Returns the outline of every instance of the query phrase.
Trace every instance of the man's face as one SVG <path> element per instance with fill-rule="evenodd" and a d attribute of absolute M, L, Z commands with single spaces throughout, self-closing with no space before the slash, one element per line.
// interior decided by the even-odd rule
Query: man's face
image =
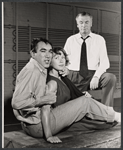
<path fill-rule="evenodd" d="M 81 34 L 86 34 L 86 35 L 90 33 L 92 25 L 92 18 L 89 16 L 79 16 L 76 21 L 77 22 L 77 26 Z"/>
<path fill-rule="evenodd" d="M 37 53 L 33 53 L 32 57 L 40 64 L 45 68 L 48 68 L 50 65 L 52 57 L 53 52 L 52 51 L 52 46 L 49 44 L 45 44 L 44 42 L 40 42 L 37 44 L 36 51 L 37 49 Z"/>

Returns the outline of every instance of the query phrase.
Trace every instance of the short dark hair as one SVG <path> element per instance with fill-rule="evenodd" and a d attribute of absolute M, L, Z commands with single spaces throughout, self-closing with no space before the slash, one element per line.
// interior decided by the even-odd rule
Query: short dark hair
<path fill-rule="evenodd" d="M 83 11 L 85 12 L 80 12 L 76 17 L 76 21 L 78 17 L 81 16 L 88 16 L 93 19 L 92 15 L 90 13 Z"/>
<path fill-rule="evenodd" d="M 31 51 L 35 53 L 37 53 L 37 52 L 36 48 L 38 43 L 40 42 L 44 42 L 46 44 L 50 44 L 52 47 L 53 49 L 53 47 L 52 43 L 47 40 L 47 39 L 41 37 L 39 38 L 33 38 L 32 42 L 31 43 Z"/>
<path fill-rule="evenodd" d="M 69 63 L 69 61 L 68 56 L 65 50 L 61 47 L 55 47 L 54 46 L 53 51 L 55 54 L 60 54 L 60 51 L 63 52 L 64 56 L 65 56 L 66 64 L 67 66 Z"/>

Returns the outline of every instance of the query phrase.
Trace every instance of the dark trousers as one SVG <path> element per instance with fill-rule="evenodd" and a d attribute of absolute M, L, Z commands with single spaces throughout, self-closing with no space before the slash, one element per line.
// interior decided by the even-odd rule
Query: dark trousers
<path fill-rule="evenodd" d="M 98 89 L 102 89 L 102 96 L 101 103 L 102 103 L 108 106 L 112 106 L 113 107 L 114 100 L 113 96 L 116 88 L 116 76 L 114 74 L 110 73 L 103 73 L 100 78 L 99 80 L 99 84 Z M 93 76 L 95 72 L 96 71 L 91 71 L 90 69 L 88 76 L 85 78 L 84 78 L 80 75 L 78 71 L 74 71 L 70 70 L 70 72 L 68 76 L 68 77 L 76 86 L 81 92 L 90 90 L 90 83 Z"/>

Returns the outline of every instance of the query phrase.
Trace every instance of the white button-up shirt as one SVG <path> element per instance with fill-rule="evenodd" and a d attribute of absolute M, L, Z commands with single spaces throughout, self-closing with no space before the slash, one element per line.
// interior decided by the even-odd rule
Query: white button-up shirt
<path fill-rule="evenodd" d="M 103 37 L 97 34 L 95 34 L 91 32 L 89 35 L 90 37 L 85 40 L 86 44 L 87 54 L 87 59 L 88 69 L 91 70 L 96 70 L 94 76 L 96 76 L 100 78 L 101 75 L 108 69 L 110 64 L 109 65 L 109 60 L 107 54 L 107 50 L 105 41 Z M 70 59 L 70 64 L 68 65 L 68 69 L 70 70 L 79 71 L 80 67 L 80 62 L 81 50 L 81 46 L 83 42 L 83 40 L 80 33 L 73 35 L 68 38 L 65 44 L 64 48 L 68 55 L 69 61 Z"/>

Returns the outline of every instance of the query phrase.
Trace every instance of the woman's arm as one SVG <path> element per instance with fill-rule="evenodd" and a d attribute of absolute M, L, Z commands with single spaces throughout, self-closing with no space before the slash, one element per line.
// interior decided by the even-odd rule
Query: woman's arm
<path fill-rule="evenodd" d="M 52 93 L 57 92 L 57 85 L 56 81 L 52 80 L 48 82 L 46 88 L 46 93 L 50 92 L 54 92 Z"/>
<path fill-rule="evenodd" d="M 50 105 L 44 105 L 41 110 L 42 110 L 42 123 L 45 136 L 46 140 L 51 143 L 57 143 L 62 142 L 58 137 L 54 136 L 52 136 L 52 134 L 50 124 Z M 54 81 L 49 81 L 47 85 L 46 92 L 46 93 L 51 92 L 56 92 L 57 88 L 57 83 Z"/>

